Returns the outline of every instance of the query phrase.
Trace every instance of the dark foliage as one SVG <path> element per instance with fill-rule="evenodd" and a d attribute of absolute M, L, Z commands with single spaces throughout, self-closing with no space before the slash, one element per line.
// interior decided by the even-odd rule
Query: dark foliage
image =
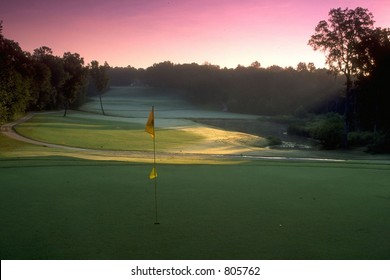
<path fill-rule="evenodd" d="M 356 121 L 359 129 L 375 131 L 381 130 L 390 131 L 390 111 L 387 107 L 390 102 L 389 86 L 390 68 L 390 29 L 382 29 L 378 28 L 372 31 L 371 36 L 367 37 L 360 45 L 361 51 L 365 53 L 369 64 L 365 63 L 368 73 L 369 74 L 359 76 L 357 84 L 358 87 L 356 99 Z"/>
<path fill-rule="evenodd" d="M 4 37 L 1 32 L 2 26 L 0 21 L 0 122 L 10 121 L 27 110 L 35 110 L 35 111 L 67 108 L 72 105 L 76 105 L 80 104 L 84 101 L 85 89 L 87 78 L 83 59 L 78 53 L 65 53 L 62 58 L 53 55 L 51 49 L 45 46 L 36 49 L 32 55 L 23 51 L 17 43 Z"/>
<path fill-rule="evenodd" d="M 307 71 L 271 67 L 266 69 L 258 67 L 238 67 L 234 69 L 221 69 L 216 65 L 180 64 L 176 65 L 168 61 L 154 65 L 146 69 L 142 79 L 146 84 L 156 87 L 181 89 L 189 100 L 203 104 L 211 104 L 222 109 L 234 112 L 266 115 L 293 114 L 298 110 L 317 113 L 329 111 L 329 104 L 338 99 L 342 84 L 340 77 L 329 75 L 327 71 L 322 69 Z"/>

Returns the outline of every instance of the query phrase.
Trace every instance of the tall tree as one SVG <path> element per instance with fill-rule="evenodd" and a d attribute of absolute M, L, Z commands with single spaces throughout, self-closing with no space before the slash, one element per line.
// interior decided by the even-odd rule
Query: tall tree
<path fill-rule="evenodd" d="M 69 106 L 75 101 L 85 85 L 86 81 L 86 70 L 84 67 L 84 60 L 79 54 L 75 53 L 66 52 L 63 56 L 63 60 L 65 73 L 67 77 L 63 87 L 63 93 L 64 97 L 65 109 L 64 116 L 66 116 Z"/>
<path fill-rule="evenodd" d="M 23 113 L 27 107 L 30 100 L 30 82 L 28 60 L 27 56 L 20 47 L 19 44 L 11 40 L 6 39 L 2 34 L 2 22 L 0 22 L 0 123 L 14 119 L 19 114 Z"/>
<path fill-rule="evenodd" d="M 369 36 L 373 29 L 374 20 L 372 14 L 365 8 L 358 7 L 354 9 L 343 9 L 339 8 L 330 10 L 328 21 L 323 20 L 319 22 L 315 29 L 315 34 L 311 38 L 308 43 L 315 50 L 320 50 L 324 52 L 326 56 L 326 62 L 331 70 L 337 74 L 342 73 L 346 79 L 345 113 L 345 126 L 344 145 L 347 145 L 346 139 L 351 121 L 350 103 L 351 101 L 351 91 L 353 83 L 353 79 L 359 75 L 364 71 L 357 62 L 361 58 L 362 54 L 357 47 L 365 38 Z"/>
<path fill-rule="evenodd" d="M 32 99 L 30 103 L 29 109 L 36 110 L 45 110 L 50 103 L 52 99 L 51 95 L 52 91 L 51 77 L 52 73 L 50 67 L 46 63 L 49 59 L 49 58 L 53 56 L 52 51 L 49 47 L 44 46 L 34 50 L 32 57 L 31 65 L 32 71 L 31 70 L 32 82 L 32 89 L 31 96 L 32 94 Z"/>
<path fill-rule="evenodd" d="M 370 37 L 366 38 L 360 45 L 361 52 L 365 54 L 363 57 L 364 59 L 360 60 L 361 67 L 365 69 L 365 75 L 360 75 L 358 80 L 359 92 L 357 103 L 359 110 L 359 121 L 364 129 L 372 129 L 373 131 L 382 130 L 388 130 L 390 133 L 390 111 L 387 106 L 390 102 L 390 95 L 388 94 L 390 71 L 390 28 L 376 28 L 372 33 Z"/>
<path fill-rule="evenodd" d="M 105 115 L 105 112 L 103 106 L 102 100 L 102 96 L 103 92 L 107 89 L 109 81 L 108 71 L 110 67 L 106 61 L 103 65 L 99 65 L 99 62 L 95 60 L 94 59 L 91 63 L 89 70 L 90 75 L 92 78 L 99 95 L 100 104 L 101 106 L 102 114 Z"/>

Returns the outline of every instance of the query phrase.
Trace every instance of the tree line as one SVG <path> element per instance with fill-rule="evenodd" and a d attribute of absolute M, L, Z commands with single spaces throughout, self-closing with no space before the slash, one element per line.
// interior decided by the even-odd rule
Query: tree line
<path fill-rule="evenodd" d="M 259 62 L 255 62 L 249 67 L 239 66 L 235 69 L 221 68 L 219 66 L 206 63 L 202 65 L 194 64 L 174 64 L 168 61 L 152 65 L 143 72 L 143 80 L 149 85 L 159 87 L 180 89 L 187 98 L 194 102 L 211 105 L 233 112 L 266 115 L 294 114 L 300 111 L 320 113 L 330 106 L 335 106 L 342 84 L 339 77 L 329 75 L 326 69 L 315 69 L 313 64 L 300 63 L 295 70 L 291 67 L 283 68 L 275 65 L 267 68 L 262 68 Z"/>
<path fill-rule="evenodd" d="M 2 33 L 3 26 L 0 20 L 0 122 L 4 122 L 12 120 L 27 111 L 36 111 L 60 109 L 65 109 L 64 115 L 66 115 L 67 109 L 71 106 L 77 106 L 83 103 L 86 99 L 87 88 L 88 80 L 100 93 L 102 90 L 102 82 L 107 65 L 100 65 L 95 61 L 91 62 L 91 65 L 84 66 L 84 59 L 77 53 L 65 52 L 62 57 L 55 56 L 50 48 L 45 46 L 35 49 L 32 54 L 22 50 L 18 43 L 4 37 Z M 107 85 L 103 81 L 103 86 Z"/>

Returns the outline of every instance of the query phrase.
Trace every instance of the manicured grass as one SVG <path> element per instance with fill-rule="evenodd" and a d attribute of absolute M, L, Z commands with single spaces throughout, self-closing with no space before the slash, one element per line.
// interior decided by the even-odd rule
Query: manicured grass
<path fill-rule="evenodd" d="M 18 156 L 22 156 L 27 154 L 28 153 L 41 154 L 44 148 L 34 145 L 23 142 L 17 141 L 6 136 L 1 133 L 0 134 L 0 159 L 2 159 L 10 157 L 15 157 L 15 154 L 18 154 Z"/>
<path fill-rule="evenodd" d="M 390 205 L 390 165 L 371 164 L 258 161 L 229 165 L 158 165 L 158 192 L 161 225 L 154 225 L 154 197 L 153 182 L 148 179 L 151 165 L 73 159 L 64 157 L 40 157 L 29 159 L 0 159 L 0 259 L 389 259 Z"/>
<path fill-rule="evenodd" d="M 16 127 L 17 132 L 27 137 L 44 142 L 64 145 L 68 146 L 94 149 L 113 150 L 150 151 L 154 148 L 150 137 L 144 130 L 144 125 L 130 122 L 93 119 L 80 117 L 80 113 L 75 115 L 69 114 L 66 118 L 59 114 L 45 114 L 43 115 L 37 115 L 27 122 L 21 124 Z M 182 147 L 196 143 L 202 139 L 201 137 L 192 133 L 180 131 L 175 129 L 162 129 L 158 131 L 158 146 L 159 150 Z"/>
<path fill-rule="evenodd" d="M 2 157 L 3 153 L 4 153 L 8 151 L 12 151 L 24 148 L 24 147 L 29 144 L 26 144 L 22 142 L 16 141 L 8 137 L 7 137 L 1 133 L 0 134 L 0 154 Z"/>

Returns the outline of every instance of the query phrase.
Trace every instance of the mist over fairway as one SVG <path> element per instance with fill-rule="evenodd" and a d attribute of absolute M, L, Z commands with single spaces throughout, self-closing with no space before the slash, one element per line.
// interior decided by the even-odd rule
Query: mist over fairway
<path fill-rule="evenodd" d="M 219 119 L 255 119 L 259 117 L 254 115 L 231 113 L 222 111 L 222 103 L 220 108 L 207 109 L 206 107 L 202 107 L 189 102 L 183 98 L 183 96 L 179 90 L 171 89 L 162 89 L 150 87 L 111 87 L 102 97 L 104 108 L 106 115 L 135 118 L 143 118 L 153 105 L 158 115 L 157 119 L 172 119 L 170 120 L 185 119 L 214 118 Z M 101 113 L 100 105 L 98 97 L 92 97 L 89 102 L 80 107 L 80 110 L 98 113 Z"/>
<path fill-rule="evenodd" d="M 361 151 L 325 151 L 317 148 L 317 144 L 308 138 L 291 135 L 287 134 L 287 125 L 269 117 L 225 112 L 221 108 L 202 106 L 191 103 L 184 99 L 180 91 L 145 87 L 113 87 L 101 97 L 106 115 L 102 114 L 98 97 L 93 97 L 77 111 L 72 111 L 64 118 L 62 112 L 53 112 L 34 115 L 32 119 L 15 127 L 18 133 L 31 139 L 42 141 L 42 145 L 54 144 L 87 149 L 105 151 L 105 156 L 118 154 L 117 151 L 140 151 L 151 152 L 152 148 L 149 135 L 144 130 L 146 121 L 152 106 L 155 106 L 157 138 L 157 152 L 170 155 L 187 155 L 191 154 L 208 155 L 221 155 L 300 158 L 371 159 L 387 159 L 387 155 L 370 155 Z M 277 137 L 282 141 L 281 145 L 269 147 L 268 137 Z"/>
<path fill-rule="evenodd" d="M 267 137 L 275 136 L 283 140 L 283 145 L 292 147 L 296 146 L 308 148 L 312 143 L 308 139 L 287 135 L 287 126 L 276 122 L 272 122 L 266 117 L 256 115 L 233 113 L 224 110 L 223 104 L 219 107 L 203 106 L 187 101 L 181 91 L 146 87 L 112 87 L 103 97 L 103 104 L 106 115 L 130 118 L 129 121 L 144 124 L 147 115 L 151 107 L 155 105 L 156 115 L 156 129 L 174 129 L 194 134 L 204 139 L 200 145 L 191 147 L 191 149 L 180 149 L 181 152 L 194 153 L 219 153 L 224 154 L 233 153 L 238 154 L 254 152 L 264 151 L 268 144 Z M 84 111 L 101 114 L 99 99 L 95 97 L 79 109 Z"/>
<path fill-rule="evenodd" d="M 71 112 L 65 119 L 60 113 L 36 115 L 30 121 L 21 124 L 16 127 L 17 132 L 30 138 L 50 143 L 83 148 L 107 150 L 140 151 L 150 151 L 151 147 L 148 134 L 143 133 L 147 117 L 152 106 L 155 106 L 158 151 L 170 153 L 234 154 L 243 153 L 260 147 L 265 148 L 268 141 L 263 137 L 239 132 L 220 129 L 201 124 L 198 120 L 204 119 L 245 120 L 257 120 L 258 116 L 237 114 L 207 109 L 203 109 L 184 100 L 177 92 L 144 87 L 114 87 L 103 96 L 103 104 L 106 115 L 102 115 L 98 98 L 94 98 L 80 108 L 81 112 Z"/>

